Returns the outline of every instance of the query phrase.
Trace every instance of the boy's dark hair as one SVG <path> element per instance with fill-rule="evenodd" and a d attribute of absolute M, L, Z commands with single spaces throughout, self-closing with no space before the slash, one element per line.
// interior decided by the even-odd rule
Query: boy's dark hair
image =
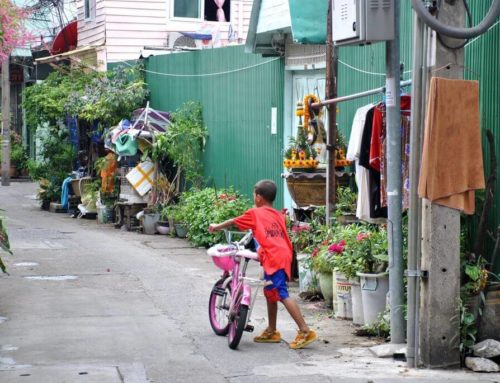
<path fill-rule="evenodd" d="M 276 196 L 277 190 L 276 184 L 271 180 L 262 180 L 258 182 L 257 182 L 255 186 L 254 187 L 254 191 L 256 195 L 259 195 L 264 198 L 267 202 L 271 203 L 274 202 Z"/>

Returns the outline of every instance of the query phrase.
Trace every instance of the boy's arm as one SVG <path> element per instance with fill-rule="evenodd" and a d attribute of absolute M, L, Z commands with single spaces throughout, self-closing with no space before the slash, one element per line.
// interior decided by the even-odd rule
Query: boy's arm
<path fill-rule="evenodd" d="M 208 230 L 211 233 L 224 229 L 233 225 L 234 223 L 234 218 L 232 219 L 230 219 L 218 224 L 213 224 L 215 223 L 210 224 Z"/>

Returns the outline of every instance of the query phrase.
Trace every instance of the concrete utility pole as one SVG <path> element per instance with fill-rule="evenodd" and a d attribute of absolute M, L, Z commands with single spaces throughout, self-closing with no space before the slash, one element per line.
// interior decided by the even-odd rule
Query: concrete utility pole
<path fill-rule="evenodd" d="M 1 166 L 2 186 L 9 186 L 10 184 L 9 174 L 10 164 L 10 92 L 9 69 L 10 60 L 8 56 L 2 63 L 2 144 L 2 162 Z"/>
<path fill-rule="evenodd" d="M 328 126 L 327 149 L 328 156 L 327 161 L 326 203 L 326 219 L 329 226 L 335 209 L 336 193 L 335 165 L 336 151 L 335 147 L 337 134 L 336 123 L 336 103 L 328 105 L 327 109 L 329 122 Z M 332 2 L 328 0 L 328 7 L 327 28 L 326 51 L 326 100 L 337 98 L 337 69 L 338 65 L 337 50 L 333 43 L 332 26 Z"/>
<path fill-rule="evenodd" d="M 460 214 L 457 210 L 434 204 L 424 199 L 422 215 L 422 270 L 428 270 L 428 278 L 422 280 L 420 316 L 420 347 L 422 363 L 427 367 L 451 367 L 460 365 L 460 313 L 459 308 L 460 286 Z M 430 66 L 436 68 L 440 68 L 450 63 L 454 64 L 451 71 L 441 70 L 436 73 L 430 72 L 431 76 L 445 77 L 459 79 L 463 78 L 463 73 L 460 69 L 464 61 L 464 54 L 463 49 L 453 50 L 447 49 L 436 39 L 436 44 L 430 54 L 435 60 Z M 459 26 L 464 26 L 464 10 L 463 3 L 458 1 L 451 4 L 445 1 L 441 3 L 441 7 L 439 11 L 439 20 L 448 25 Z M 458 44 L 455 40 L 449 45 Z"/>
<path fill-rule="evenodd" d="M 401 158 L 401 123 L 400 100 L 400 22 L 400 0 L 395 0 L 394 5 L 394 39 L 386 42 L 386 90 L 387 152 L 387 185 L 388 219 L 389 263 L 389 284 L 390 288 L 391 326 L 391 343 L 398 344 L 405 344 L 404 297 L 403 274 L 402 239 L 402 191 Z"/>

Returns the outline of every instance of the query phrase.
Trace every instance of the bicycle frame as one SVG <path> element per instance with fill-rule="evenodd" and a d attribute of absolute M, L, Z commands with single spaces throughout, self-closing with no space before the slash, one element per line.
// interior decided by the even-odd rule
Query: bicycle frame
<path fill-rule="evenodd" d="M 229 347 L 236 350 L 244 331 L 253 331 L 253 327 L 249 323 L 258 292 L 258 288 L 252 292 L 252 285 L 263 286 L 267 283 L 257 279 L 247 277 L 246 272 L 250 260 L 258 261 L 260 257 L 254 252 L 244 248 L 252 238 L 251 232 L 247 233 L 238 241 L 231 241 L 231 236 L 233 232 L 225 231 L 228 245 L 215 245 L 207 251 L 216 265 L 224 271 L 221 277 L 212 290 L 209 302 L 209 309 L 210 323 L 216 335 L 228 335 Z M 225 301 L 218 307 L 217 296 L 230 298 L 229 302 Z M 228 322 L 220 321 L 216 316 L 222 314 L 221 318 L 227 318 Z"/>

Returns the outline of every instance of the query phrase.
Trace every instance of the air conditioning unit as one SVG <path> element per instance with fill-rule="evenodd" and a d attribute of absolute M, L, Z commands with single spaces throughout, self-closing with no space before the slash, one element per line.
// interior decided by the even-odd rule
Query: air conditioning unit
<path fill-rule="evenodd" d="M 167 40 L 166 47 L 175 50 L 198 50 L 203 48 L 202 40 L 195 39 L 180 32 L 169 32 L 167 35 Z"/>
<path fill-rule="evenodd" d="M 386 41 L 394 39 L 394 7 L 393 0 L 332 0 L 332 22 L 333 40 L 336 45 L 342 45 L 363 44 L 381 41 Z"/>

